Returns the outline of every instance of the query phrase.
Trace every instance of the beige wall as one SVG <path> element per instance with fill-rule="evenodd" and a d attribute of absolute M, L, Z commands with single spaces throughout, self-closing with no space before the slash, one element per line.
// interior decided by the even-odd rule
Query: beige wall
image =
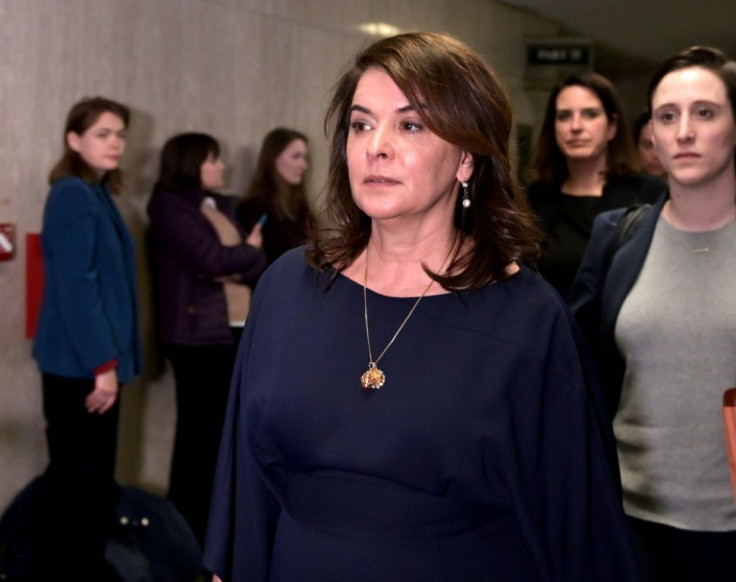
<path fill-rule="evenodd" d="M 356 24 L 372 21 L 387 22 L 406 30 L 438 30 L 453 33 L 478 49 L 499 72 L 512 95 L 518 120 L 535 125 L 537 108 L 523 90 L 524 35 L 555 33 L 554 26 L 486 0 L 245 0 L 0 0 L 0 161 L 0 223 L 15 223 L 19 240 L 17 256 L 13 262 L 0 263 L 0 510 L 27 481 L 44 469 L 46 458 L 38 371 L 30 355 L 31 342 L 24 338 L 25 233 L 39 231 L 47 186 L 45 176 L 59 154 L 64 117 L 70 105 L 82 96 L 101 94 L 131 105 L 134 114 L 124 166 L 129 183 L 119 203 L 139 247 L 142 309 L 148 360 L 145 376 L 124 390 L 118 474 L 121 480 L 162 492 L 166 490 L 174 419 L 172 376 L 155 352 L 151 335 L 150 287 L 142 242 L 146 224 L 145 207 L 156 169 L 157 151 L 168 136 L 184 130 L 203 130 L 221 139 L 231 171 L 228 191 L 240 192 L 247 181 L 262 135 L 277 124 L 296 127 L 312 139 L 312 192 L 320 188 L 326 157 L 321 122 L 328 92 L 348 58 L 370 38 L 356 30 Z"/>

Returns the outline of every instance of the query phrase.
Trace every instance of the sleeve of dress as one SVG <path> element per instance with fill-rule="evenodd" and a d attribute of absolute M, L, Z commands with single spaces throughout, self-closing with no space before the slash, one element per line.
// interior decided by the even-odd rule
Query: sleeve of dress
<path fill-rule="evenodd" d="M 538 546 L 532 550 L 545 565 L 546 575 L 540 579 L 555 581 L 635 582 L 640 579 L 639 567 L 621 502 L 620 483 L 614 440 L 587 348 L 569 313 L 561 310 L 550 333 L 539 406 L 528 407 L 526 420 L 531 428 L 525 433 L 526 445 L 518 454 L 522 458 L 525 505 L 537 536 Z"/>
<path fill-rule="evenodd" d="M 204 567 L 221 578 L 223 582 L 267 582 L 269 573 L 272 543 L 281 507 L 265 482 L 251 437 L 254 429 L 248 421 L 246 413 L 247 389 L 247 369 L 255 317 L 250 317 L 244 333 L 234 371 L 220 447 L 214 483 L 204 551 Z"/>
<path fill-rule="evenodd" d="M 618 223 L 626 209 L 619 209 L 600 214 L 595 218 L 590 238 L 571 290 L 569 304 L 578 324 L 589 344 L 593 346 L 597 336 L 601 306 L 601 296 L 611 256 L 611 251 L 614 237 Z"/>

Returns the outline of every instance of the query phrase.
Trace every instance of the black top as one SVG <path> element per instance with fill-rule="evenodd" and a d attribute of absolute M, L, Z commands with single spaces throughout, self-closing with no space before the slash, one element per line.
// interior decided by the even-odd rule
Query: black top
<path fill-rule="evenodd" d="M 602 212 L 631 205 L 635 203 L 653 203 L 665 189 L 665 183 L 647 176 L 630 177 L 612 179 L 605 185 L 602 196 L 576 196 L 565 194 L 558 189 L 539 185 L 532 185 L 528 193 L 532 207 L 540 219 L 545 235 L 543 246 L 543 253 L 538 265 L 540 273 L 567 299 L 591 234 L 593 222 L 596 216 Z"/>
<path fill-rule="evenodd" d="M 236 207 L 236 219 L 248 233 L 265 213 L 267 219 L 263 225 L 263 249 L 266 254 L 269 265 L 286 251 L 301 245 L 307 241 L 307 234 L 309 219 L 308 210 L 305 206 L 303 214 L 298 220 L 292 220 L 282 215 L 271 200 L 264 196 L 255 196 L 242 200 Z"/>
<path fill-rule="evenodd" d="M 633 581 L 639 579 L 619 496 L 613 436 L 603 414 L 598 387 L 591 384 L 591 367 L 569 311 L 543 279 L 524 267 L 513 279 L 472 292 L 425 297 L 380 362 L 387 381 L 380 390 L 363 392 L 359 381 L 368 364 L 362 286 L 339 274 L 332 285 L 306 265 L 303 248 L 284 254 L 260 279 L 241 343 L 222 441 L 205 552 L 205 565 L 226 581 L 381 582 L 582 581 Z M 367 292 L 371 338 L 375 353 L 383 350 L 415 301 Z"/>

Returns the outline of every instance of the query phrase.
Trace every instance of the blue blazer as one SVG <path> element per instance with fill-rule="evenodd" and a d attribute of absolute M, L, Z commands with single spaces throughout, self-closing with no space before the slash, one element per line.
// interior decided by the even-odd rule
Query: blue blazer
<path fill-rule="evenodd" d="M 41 238 L 44 268 L 44 290 L 33 350 L 40 369 L 44 373 L 76 378 L 94 378 L 94 369 L 116 358 L 118 379 L 123 383 L 130 381 L 142 368 L 136 282 L 135 251 L 129 232 L 107 190 L 101 185 L 90 186 L 78 177 L 64 177 L 53 184 L 45 206 Z"/>
<path fill-rule="evenodd" d="M 609 254 L 613 244 L 616 226 L 626 209 L 624 208 L 600 214 L 595 219 L 590 241 L 573 285 L 570 300 L 570 306 L 580 326 L 592 347 L 600 377 L 609 414 L 612 420 L 617 411 L 625 369 L 625 362 L 615 343 L 614 334 L 617 318 L 623 303 L 637 280 L 649 250 L 659 216 L 669 195 L 668 189 L 659 199 L 641 218 L 632 236 L 614 255 L 606 272 Z"/>

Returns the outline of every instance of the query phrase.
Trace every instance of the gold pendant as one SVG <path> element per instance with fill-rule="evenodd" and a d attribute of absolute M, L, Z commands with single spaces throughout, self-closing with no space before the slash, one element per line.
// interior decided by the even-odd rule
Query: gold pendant
<path fill-rule="evenodd" d="M 379 389 L 384 385 L 386 377 L 384 373 L 377 367 L 375 363 L 371 362 L 369 365 L 369 369 L 361 376 L 361 384 L 364 390 Z"/>

